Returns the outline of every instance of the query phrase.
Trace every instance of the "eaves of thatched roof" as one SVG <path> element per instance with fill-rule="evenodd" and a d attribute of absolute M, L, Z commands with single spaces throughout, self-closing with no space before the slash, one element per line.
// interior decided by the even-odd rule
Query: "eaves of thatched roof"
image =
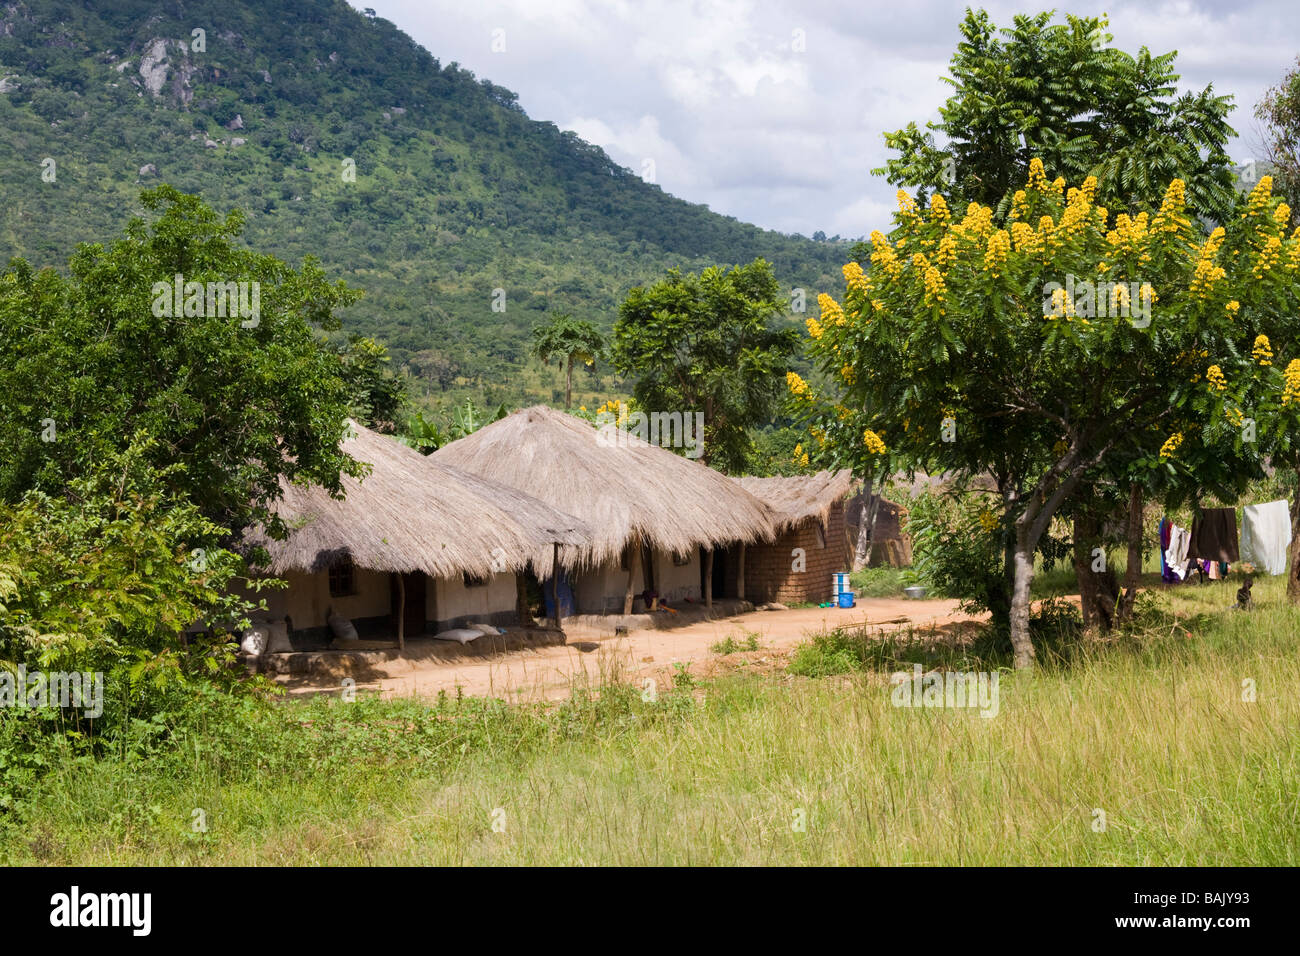
<path fill-rule="evenodd" d="M 585 421 L 545 406 L 534 406 L 514 413 L 438 450 L 430 458 L 437 463 L 451 465 L 538 498 L 561 512 L 581 518 L 593 531 L 582 552 L 566 551 L 563 562 L 569 566 L 587 566 L 615 560 L 636 536 L 657 550 L 685 555 L 699 546 L 723 546 L 731 542 L 769 539 L 775 534 L 771 509 L 723 474 L 606 424 L 599 429 Z"/>
<path fill-rule="evenodd" d="M 854 484 L 851 473 L 846 470 L 822 471 L 812 475 L 761 478 L 746 476 L 731 479 L 766 504 L 776 513 L 777 531 L 784 532 L 810 518 L 815 518 L 826 528 L 832 507 L 849 493 Z"/>
<path fill-rule="evenodd" d="M 283 496 L 272 508 L 292 529 L 286 541 L 274 541 L 255 531 L 246 541 L 267 548 L 271 559 L 267 571 L 278 574 L 293 570 L 320 571 L 345 554 L 359 567 L 392 572 L 422 571 L 436 577 L 452 577 L 465 572 L 485 576 L 495 572 L 520 570 L 532 558 L 549 558 L 554 543 L 580 548 L 592 533 L 585 523 L 517 490 L 433 461 L 399 442 L 351 422 L 352 435 L 341 446 L 349 456 L 371 465 L 371 473 L 361 480 L 343 476 L 344 499 L 333 498 L 320 486 L 282 485 Z"/>

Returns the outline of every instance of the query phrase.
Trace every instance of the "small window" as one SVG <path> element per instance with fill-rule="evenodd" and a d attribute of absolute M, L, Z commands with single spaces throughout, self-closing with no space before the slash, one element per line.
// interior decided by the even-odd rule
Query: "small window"
<path fill-rule="evenodd" d="M 349 596 L 356 594 L 355 567 L 350 557 L 345 556 L 329 566 L 328 573 L 329 594 L 333 597 Z"/>
<path fill-rule="evenodd" d="M 487 585 L 488 581 L 488 577 L 473 574 L 469 572 L 463 572 L 463 583 L 465 588 L 469 588 L 482 587 Z"/>

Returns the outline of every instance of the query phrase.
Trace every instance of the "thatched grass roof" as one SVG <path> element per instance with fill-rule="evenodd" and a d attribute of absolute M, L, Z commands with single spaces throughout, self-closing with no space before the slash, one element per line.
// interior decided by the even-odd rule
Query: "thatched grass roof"
<path fill-rule="evenodd" d="M 496 571 L 521 569 L 533 556 L 545 555 L 548 569 L 552 544 L 582 545 L 592 532 L 583 522 L 519 491 L 432 461 L 401 443 L 351 422 L 353 434 L 342 443 L 345 453 L 373 467 L 363 481 L 344 476 L 345 499 L 334 499 L 321 487 L 283 484 L 283 497 L 273 509 L 293 530 L 286 541 L 272 541 L 256 531 L 247 543 L 266 547 L 271 557 L 269 572 L 320 571 L 347 554 L 358 567 L 395 572 L 421 571 L 436 577 L 451 577 L 466 572 L 484 577 Z"/>
<path fill-rule="evenodd" d="M 430 457 L 436 462 L 453 465 L 535 496 L 560 511 L 581 517 L 594 531 L 582 553 L 565 552 L 566 566 L 590 566 L 618 559 L 625 545 L 637 535 L 657 550 L 685 555 L 698 546 L 721 546 L 736 540 L 754 541 L 773 537 L 773 512 L 732 480 L 700 463 L 648 443 L 609 424 L 599 430 L 587 422 L 545 406 L 534 406 L 514 413 L 438 450 Z"/>
<path fill-rule="evenodd" d="M 819 520 L 823 527 L 827 527 L 831 510 L 834 504 L 845 497 L 854 485 L 851 473 L 846 470 L 819 472 L 813 475 L 762 478 L 749 476 L 733 478 L 735 482 L 771 507 L 777 517 L 776 524 L 779 532 L 784 532 L 811 518 Z"/>

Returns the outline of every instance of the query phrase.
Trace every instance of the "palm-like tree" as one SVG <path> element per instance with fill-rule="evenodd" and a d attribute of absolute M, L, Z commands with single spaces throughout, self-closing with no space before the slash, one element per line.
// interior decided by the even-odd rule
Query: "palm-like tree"
<path fill-rule="evenodd" d="M 566 370 L 565 409 L 571 408 L 572 379 L 574 362 L 578 360 L 590 364 L 602 355 L 605 347 L 604 337 L 590 322 L 574 319 L 569 313 L 556 313 L 547 324 L 533 328 L 533 354 L 546 365 L 557 359 L 563 362 Z"/>

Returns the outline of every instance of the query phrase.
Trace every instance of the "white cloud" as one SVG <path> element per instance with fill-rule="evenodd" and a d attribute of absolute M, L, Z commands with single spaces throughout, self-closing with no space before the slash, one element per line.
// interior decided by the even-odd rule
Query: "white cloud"
<path fill-rule="evenodd" d="M 675 195 L 750 222 L 788 232 L 860 235 L 888 224 L 895 189 L 868 172 L 887 158 L 882 132 L 934 119 L 949 89 L 941 80 L 956 44 L 966 0 L 863 5 L 834 0 L 546 0 L 477 0 L 365 0 L 445 63 L 453 61 L 518 93 L 529 115 L 575 131 L 639 174 L 644 158 L 654 159 L 657 183 Z M 1256 144 L 1253 108 L 1261 94 L 1295 63 L 1300 12 L 1281 0 L 1240 3 L 1175 0 L 1157 4 L 1082 1 L 1070 8 L 1080 14 L 1108 12 L 1115 45 L 1134 54 L 1143 43 L 1159 54 L 1176 48 L 1183 89 L 1202 89 L 1207 83 L 1238 98 L 1232 122 L 1243 138 L 1230 149 L 1234 156 L 1248 156 Z M 998 1 L 983 4 L 997 25 L 1007 26 L 1022 7 Z M 490 52 L 492 29 L 506 30 L 506 53 Z M 797 30 L 805 50 L 794 49 Z"/>

